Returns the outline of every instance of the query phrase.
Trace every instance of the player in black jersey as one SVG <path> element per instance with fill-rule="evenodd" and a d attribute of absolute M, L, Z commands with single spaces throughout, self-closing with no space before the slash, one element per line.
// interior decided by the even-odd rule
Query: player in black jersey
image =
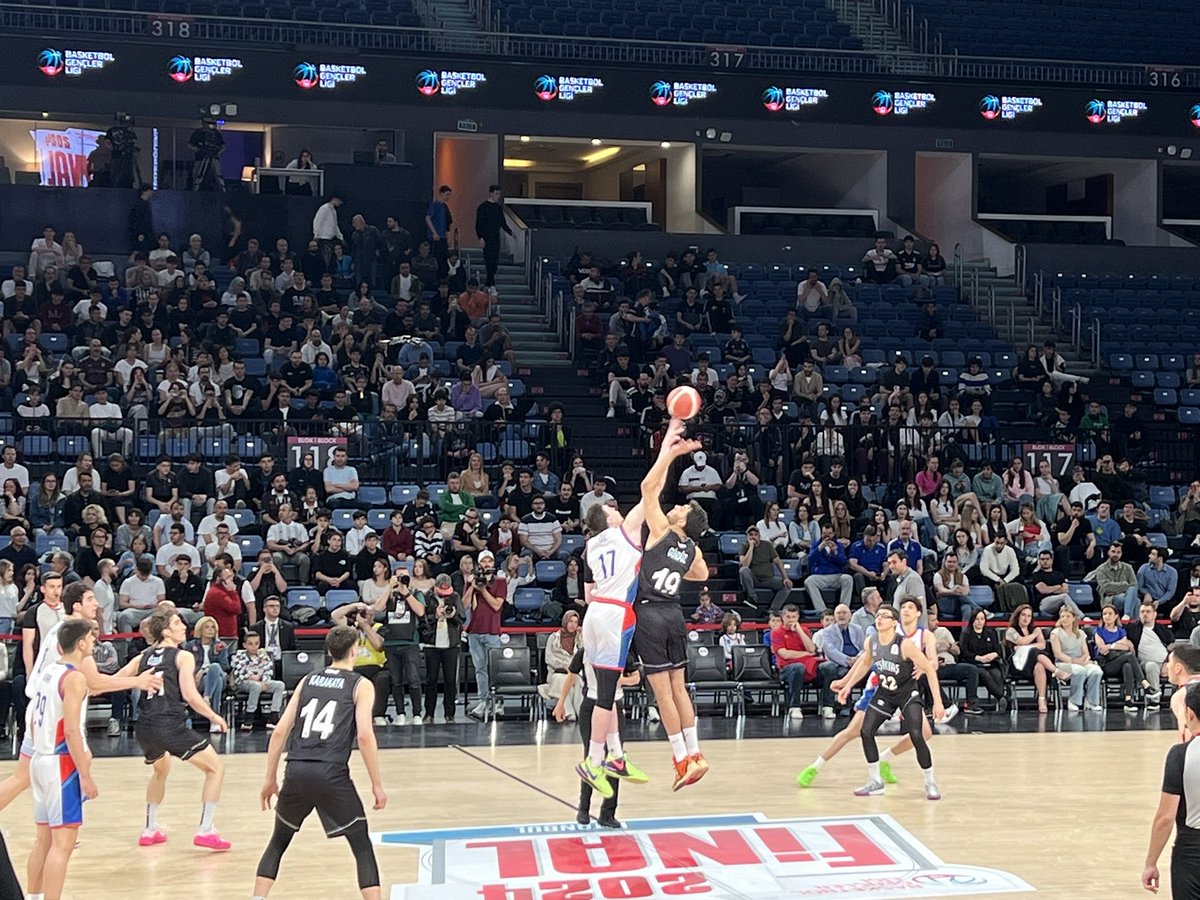
<path fill-rule="evenodd" d="M 118 675 L 156 671 L 162 675 L 162 688 L 157 691 L 143 693 L 139 705 L 139 718 L 135 733 L 147 764 L 154 766 L 146 794 L 147 806 L 146 825 L 139 839 L 139 846 L 150 846 L 166 842 L 167 836 L 157 823 L 158 810 L 163 800 L 172 756 L 188 762 L 204 773 L 201 821 L 193 840 L 193 845 L 217 851 L 228 850 L 231 845 L 215 830 L 214 817 L 224 779 L 224 765 L 208 739 L 187 726 L 188 707 L 219 727 L 222 734 L 228 730 L 227 723 L 208 703 L 197 688 L 194 655 L 179 649 L 186 637 L 186 628 L 182 619 L 172 607 L 155 611 L 146 621 L 146 632 L 153 645 L 130 660 Z"/>
<path fill-rule="evenodd" d="M 912 742 L 920 768 L 924 771 L 927 799 L 941 799 L 933 778 L 932 761 L 928 745 L 923 734 L 924 710 L 921 690 L 917 682 L 918 674 L 926 677 L 932 697 L 934 717 L 939 720 L 944 713 L 935 664 L 927 657 L 920 644 L 906 638 L 897 628 L 897 613 L 894 607 L 883 604 L 876 612 L 875 622 L 877 633 L 871 637 L 855 661 L 838 694 L 839 702 L 846 703 L 852 686 L 864 677 L 873 665 L 880 681 L 867 709 L 861 732 L 861 738 L 870 776 L 868 783 L 854 792 L 856 796 L 883 795 L 885 786 L 880 774 L 879 753 L 875 737 L 880 726 L 900 709 L 902 726 Z"/>
<path fill-rule="evenodd" d="M 634 648 L 643 665 L 672 749 L 675 771 L 673 791 L 695 782 L 705 775 L 709 767 L 699 750 L 694 710 L 684 677 L 687 660 L 687 632 L 679 600 L 683 580 L 702 581 L 708 579 L 708 566 L 694 541 L 709 527 L 704 510 L 695 504 L 678 505 L 664 513 L 660 499 L 672 461 L 700 449 L 699 441 L 683 439 L 684 422 L 672 417 L 655 463 L 641 483 L 641 500 L 649 533 L 642 559 L 635 612 L 637 629 L 634 636 Z"/>
<path fill-rule="evenodd" d="M 346 836 L 355 857 L 358 882 L 364 900 L 382 900 L 379 873 L 370 840 L 364 808 L 349 773 L 348 762 L 355 737 L 371 781 L 375 810 L 384 809 L 388 800 L 381 778 L 372 715 L 375 693 L 372 683 L 353 671 L 358 641 L 357 629 L 339 625 L 328 632 L 324 648 L 333 661 L 330 667 L 302 678 L 270 739 L 266 780 L 261 792 L 262 809 L 270 809 L 272 797 L 277 797 L 274 831 L 258 865 L 253 900 L 264 900 L 275 883 L 282 855 L 308 815 L 315 809 L 328 837 Z M 278 765 L 286 743 L 288 758 L 282 790 L 276 781 Z"/>

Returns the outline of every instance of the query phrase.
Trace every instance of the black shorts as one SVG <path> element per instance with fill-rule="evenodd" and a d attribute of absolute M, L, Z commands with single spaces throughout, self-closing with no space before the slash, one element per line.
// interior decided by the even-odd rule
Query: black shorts
<path fill-rule="evenodd" d="M 911 710 L 914 704 L 919 708 L 915 714 L 919 715 L 923 713 L 924 707 L 919 686 L 915 685 L 909 692 L 887 692 L 877 689 L 868 706 L 868 710 L 874 710 L 883 716 L 885 720 L 890 718 L 897 710 L 901 710 L 902 717 L 912 714 Z"/>
<path fill-rule="evenodd" d="M 143 752 L 146 764 L 152 764 L 168 754 L 184 761 L 188 760 L 211 745 L 207 737 L 202 736 L 188 727 L 184 721 L 173 725 L 151 724 L 139 719 L 135 731 L 135 736 Z"/>
<path fill-rule="evenodd" d="M 637 624 L 634 636 L 634 650 L 648 674 L 684 668 L 687 664 L 687 631 L 681 607 L 674 603 L 638 601 L 634 606 Z"/>
<path fill-rule="evenodd" d="M 298 760 L 288 762 L 276 806 L 276 818 L 288 828 L 298 832 L 305 819 L 315 809 L 328 838 L 340 836 L 355 823 L 366 820 L 365 810 L 346 766 L 322 762 Z"/>

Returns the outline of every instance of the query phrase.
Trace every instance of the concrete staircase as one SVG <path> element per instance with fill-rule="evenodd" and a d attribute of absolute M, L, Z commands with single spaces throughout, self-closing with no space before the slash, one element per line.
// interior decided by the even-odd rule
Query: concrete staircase
<path fill-rule="evenodd" d="M 885 61 L 889 70 L 897 75 L 915 75 L 930 74 L 930 67 L 926 60 L 916 54 L 894 26 L 890 24 L 884 16 L 877 12 L 873 0 L 826 0 L 827 7 L 836 13 L 840 21 L 850 26 L 854 34 L 862 40 L 865 51 L 877 53 Z"/>
<path fill-rule="evenodd" d="M 1033 298 L 1017 285 L 1011 276 L 1000 276 L 988 260 L 967 260 L 963 268 L 963 295 L 974 307 L 981 320 L 992 321 L 998 337 L 1011 343 L 1017 353 L 1022 353 L 1028 344 L 1033 343 L 1040 347 L 1047 340 L 1055 341 L 1061 354 L 1073 373 L 1091 375 L 1090 362 L 1082 352 L 1074 350 L 1068 345 L 1065 335 L 1056 332 L 1047 318 L 1038 318 Z M 978 286 L 977 295 L 972 295 L 976 282 Z"/>
<path fill-rule="evenodd" d="M 513 346 L 521 368 L 547 366 L 561 368 L 571 365 L 569 356 L 550 329 L 548 319 L 538 311 L 532 288 L 526 279 L 525 266 L 503 257 L 496 277 L 499 307 L 503 322 L 512 334 Z M 460 250 L 469 263 L 470 270 L 482 283 L 484 268 L 481 251 L 477 249 Z"/>
<path fill-rule="evenodd" d="M 481 25 L 467 0 L 427 0 L 417 5 L 418 9 L 427 27 L 439 33 L 435 40 L 440 48 L 445 51 L 467 53 L 479 53 L 485 50 L 483 43 L 475 36 L 481 29 Z"/>

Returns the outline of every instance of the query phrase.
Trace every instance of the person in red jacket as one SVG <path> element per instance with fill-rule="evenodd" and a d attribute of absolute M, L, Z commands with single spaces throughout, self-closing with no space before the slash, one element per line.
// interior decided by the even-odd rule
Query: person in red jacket
<path fill-rule="evenodd" d="M 241 592 L 236 582 L 233 568 L 229 566 L 222 566 L 214 570 L 214 578 L 204 598 L 203 607 L 204 614 L 213 617 L 217 623 L 219 636 L 236 638 L 240 634 L 239 621 L 243 606 Z"/>
<path fill-rule="evenodd" d="M 401 509 L 397 509 L 392 512 L 390 519 L 390 527 L 383 532 L 382 539 L 382 550 L 392 559 L 402 562 L 413 558 L 414 542 L 412 531 L 403 524 L 403 515 Z"/>

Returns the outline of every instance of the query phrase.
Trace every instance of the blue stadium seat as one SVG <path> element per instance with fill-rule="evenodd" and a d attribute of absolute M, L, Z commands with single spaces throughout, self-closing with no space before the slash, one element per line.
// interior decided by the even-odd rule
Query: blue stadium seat
<path fill-rule="evenodd" d="M 358 602 L 359 600 L 359 595 L 357 590 L 347 589 L 335 589 L 327 592 L 325 596 L 326 608 L 331 612 L 339 607 Z"/>
<path fill-rule="evenodd" d="M 743 551 L 746 544 L 746 535 L 741 532 L 724 532 L 719 535 L 718 543 L 720 552 L 724 557 L 738 557 Z"/>
<path fill-rule="evenodd" d="M 319 592 L 313 588 L 290 588 L 287 593 L 287 608 L 292 609 L 303 606 L 315 609 L 319 609 L 321 605 L 321 598 Z"/>
<path fill-rule="evenodd" d="M 566 573 L 566 564 L 559 560 L 539 560 L 535 565 L 535 572 L 538 583 L 546 585 L 553 585 L 561 577 Z"/>
<path fill-rule="evenodd" d="M 518 615 L 528 619 L 539 618 L 541 609 L 546 600 L 546 592 L 543 588 L 531 586 L 524 586 L 516 589 L 513 602 L 514 608 Z"/>

